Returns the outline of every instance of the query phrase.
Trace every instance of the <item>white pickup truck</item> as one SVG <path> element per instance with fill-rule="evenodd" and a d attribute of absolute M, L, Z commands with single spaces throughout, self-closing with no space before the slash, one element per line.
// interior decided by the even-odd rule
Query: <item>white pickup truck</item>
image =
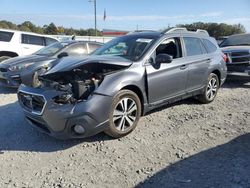
<path fill-rule="evenodd" d="M 18 31 L 12 30 L 0 29 L 0 62 L 6 59 L 18 56 L 27 55 L 29 55 L 37 51 L 45 46 L 46 46 L 58 41 L 57 39 L 47 36 L 37 34 L 29 32 Z"/>

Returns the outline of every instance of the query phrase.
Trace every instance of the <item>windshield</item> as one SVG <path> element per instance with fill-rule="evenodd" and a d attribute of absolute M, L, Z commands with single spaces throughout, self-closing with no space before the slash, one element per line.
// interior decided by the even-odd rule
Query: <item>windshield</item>
<path fill-rule="evenodd" d="M 136 35 L 136 36 L 127 35 L 125 36 L 119 37 L 114 39 L 107 43 L 103 46 L 92 53 L 94 55 L 104 55 L 115 56 L 119 56 L 123 57 L 132 61 L 135 61 L 142 57 L 146 51 L 151 45 L 156 40 L 157 36 L 152 36 L 148 37 Z"/>
<path fill-rule="evenodd" d="M 51 56 L 62 50 L 64 47 L 68 45 L 68 43 L 59 42 L 55 42 L 57 43 L 54 43 L 48 46 L 43 48 L 33 54 L 39 55 L 46 56 Z"/>
<path fill-rule="evenodd" d="M 242 46 L 246 45 L 250 45 L 250 34 L 246 34 L 244 35 L 238 35 L 232 36 L 224 40 L 220 45 L 220 47 L 233 46 L 237 46 L 244 45 Z"/>

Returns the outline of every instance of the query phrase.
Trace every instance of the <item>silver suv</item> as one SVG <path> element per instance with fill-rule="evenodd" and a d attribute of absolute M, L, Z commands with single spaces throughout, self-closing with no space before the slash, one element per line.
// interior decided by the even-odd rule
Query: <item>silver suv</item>
<path fill-rule="evenodd" d="M 173 28 L 163 32 L 135 32 L 115 39 L 98 49 L 90 56 L 84 58 L 70 57 L 63 58 L 56 66 L 43 75 L 39 76 L 40 85 L 36 88 L 21 85 L 18 92 L 19 101 L 30 124 L 36 127 L 40 130 L 55 137 L 64 139 L 69 138 L 78 138 L 87 137 L 103 131 L 113 137 L 118 138 L 126 135 L 133 131 L 138 123 L 140 117 L 151 110 L 166 104 L 189 97 L 195 97 L 203 103 L 211 103 L 215 98 L 219 88 L 225 82 L 227 69 L 223 54 L 214 39 L 210 37 L 206 31 L 202 30 L 195 32 L 188 31 L 184 28 Z"/>

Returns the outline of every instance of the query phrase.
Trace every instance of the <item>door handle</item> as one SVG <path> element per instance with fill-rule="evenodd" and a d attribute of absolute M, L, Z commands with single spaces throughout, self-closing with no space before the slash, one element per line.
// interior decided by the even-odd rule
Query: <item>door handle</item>
<path fill-rule="evenodd" d="M 185 70 L 187 67 L 187 65 L 184 65 L 180 66 L 181 71 L 182 70 Z"/>
<path fill-rule="evenodd" d="M 31 49 L 28 47 L 24 47 L 24 49 Z"/>

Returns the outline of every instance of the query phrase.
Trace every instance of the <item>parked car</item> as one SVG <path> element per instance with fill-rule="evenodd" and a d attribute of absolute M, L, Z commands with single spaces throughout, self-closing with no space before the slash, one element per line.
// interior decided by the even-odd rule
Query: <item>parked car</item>
<path fill-rule="evenodd" d="M 29 55 L 37 51 L 45 46 L 47 46 L 53 43 L 58 41 L 57 39 L 50 37 L 33 33 L 29 32 L 18 31 L 12 30 L 0 29 L 0 62 L 6 59 L 19 56 L 28 55 Z"/>
<path fill-rule="evenodd" d="M 223 54 L 219 48 L 214 38 L 209 37 L 208 33 L 205 31 L 190 32 L 185 29 L 174 28 L 163 33 L 157 32 L 137 32 L 114 39 L 95 51 L 92 55 L 84 58 L 74 57 L 67 57 L 43 75 L 39 76 L 40 86 L 35 88 L 23 85 L 20 86 L 18 93 L 18 99 L 27 119 L 29 123 L 45 133 L 58 138 L 77 138 L 88 137 L 104 131 L 109 135 L 115 138 L 119 138 L 128 134 L 135 129 L 140 117 L 153 109 L 175 101 L 194 96 L 203 103 L 211 103 L 215 98 L 219 88 L 225 82 L 227 69 Z"/>
<path fill-rule="evenodd" d="M 20 57 L 18 57 L 6 60 L 0 64 L 0 83 L 5 86 L 12 87 L 18 87 L 23 81 L 28 85 L 35 86 L 37 79 L 36 79 L 38 75 L 47 71 L 60 61 L 61 57 L 72 56 L 82 56 L 91 53 L 91 52 L 103 45 L 101 43 L 86 41 L 69 41 L 65 42 L 56 42 L 49 46 L 43 48 L 31 55 Z M 20 79 L 24 77 L 24 80 Z"/>
<path fill-rule="evenodd" d="M 227 63 L 228 73 L 231 74 L 236 74 L 240 75 L 241 74 L 250 75 L 250 34 L 239 34 L 237 35 L 233 35 L 224 40 L 220 45 L 222 51 L 226 54 L 228 58 Z"/>

